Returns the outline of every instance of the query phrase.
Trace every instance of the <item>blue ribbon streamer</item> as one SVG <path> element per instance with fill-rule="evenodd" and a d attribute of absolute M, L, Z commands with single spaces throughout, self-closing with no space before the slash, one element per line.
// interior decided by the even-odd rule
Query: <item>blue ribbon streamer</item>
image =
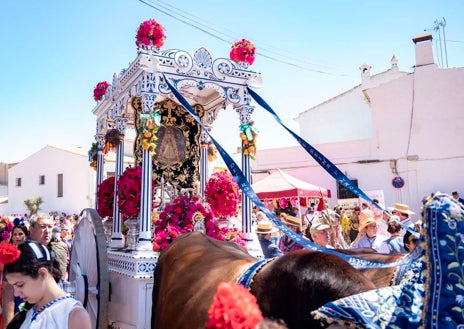
<path fill-rule="evenodd" d="M 309 154 L 335 179 L 341 184 L 352 192 L 366 200 L 385 213 L 385 210 L 380 205 L 376 203 L 361 190 L 357 186 L 353 184 L 351 180 L 345 175 L 328 159 L 321 153 L 313 147 L 308 143 L 302 139 L 286 126 L 272 109 L 258 94 L 248 87 L 247 88 L 248 92 L 256 102 L 260 105 L 271 114 L 272 114 L 277 122 L 292 135 L 295 139 L 306 151 Z"/>
<path fill-rule="evenodd" d="M 211 135 L 188 102 L 172 84 L 171 84 L 163 73 L 164 80 L 172 92 L 178 100 L 209 136 L 221 155 L 226 165 L 240 188 L 247 196 L 277 227 L 280 230 L 294 241 L 306 249 L 311 250 L 320 251 L 336 255 L 352 265 L 354 267 L 359 269 L 364 268 L 385 268 L 397 266 L 403 261 L 388 263 L 377 261 L 372 261 L 356 257 L 348 256 L 333 249 L 325 248 L 314 243 L 300 234 L 297 234 L 283 223 L 263 204 L 254 191 L 248 181 L 239 167 L 226 151 L 222 147 Z M 289 131 L 293 134 L 293 132 L 284 126 Z"/>

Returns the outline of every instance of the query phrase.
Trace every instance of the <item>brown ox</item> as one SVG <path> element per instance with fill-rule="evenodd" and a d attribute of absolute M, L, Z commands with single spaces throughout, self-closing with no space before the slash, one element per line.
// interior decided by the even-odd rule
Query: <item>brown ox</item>
<path fill-rule="evenodd" d="M 202 329 L 209 318 L 207 312 L 219 283 L 223 281 L 233 282 L 257 260 L 236 244 L 210 238 L 198 232 L 192 232 L 177 238 L 160 256 L 154 273 L 152 329 Z M 308 313 L 328 302 L 375 288 L 374 284 L 345 261 L 334 255 L 306 250 L 299 250 L 280 257 L 268 263 L 259 270 L 253 279 L 250 290 L 256 297 L 264 317 L 283 319 L 289 328 L 310 328 L 317 325 Z"/>
<path fill-rule="evenodd" d="M 384 263 L 395 263 L 399 261 L 407 255 L 403 254 L 385 254 L 379 253 L 375 250 L 370 248 L 357 248 L 353 249 L 337 249 L 338 252 L 351 256 L 373 261 Z M 392 285 L 392 283 L 395 283 L 395 276 L 399 266 L 393 266 L 389 267 L 384 267 L 363 269 L 358 270 L 363 273 L 366 277 L 372 281 L 377 288 L 386 287 Z"/>

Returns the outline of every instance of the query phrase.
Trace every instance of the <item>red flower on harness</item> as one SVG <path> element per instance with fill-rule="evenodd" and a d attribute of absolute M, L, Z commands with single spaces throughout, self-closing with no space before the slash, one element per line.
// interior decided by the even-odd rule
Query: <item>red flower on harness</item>
<path fill-rule="evenodd" d="M 21 254 L 20 250 L 14 245 L 9 243 L 4 243 L 0 244 L 0 263 L 6 265 L 6 264 L 10 264 L 16 262 L 19 258 Z"/>
<path fill-rule="evenodd" d="M 209 319 L 205 326 L 206 329 L 254 329 L 258 323 L 262 321 L 263 317 L 255 296 L 250 293 L 245 287 L 239 284 L 226 282 L 219 283 L 217 291 L 213 298 L 213 301 L 208 311 Z"/>

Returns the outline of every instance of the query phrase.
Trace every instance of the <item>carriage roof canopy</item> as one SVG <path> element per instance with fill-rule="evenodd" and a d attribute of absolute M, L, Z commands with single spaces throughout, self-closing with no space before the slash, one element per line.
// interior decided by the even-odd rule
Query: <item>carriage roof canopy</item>
<path fill-rule="evenodd" d="M 252 185 L 254 191 L 260 199 L 265 199 L 287 197 L 321 197 L 321 192 L 323 197 L 328 197 L 329 191 L 326 189 L 306 182 L 292 176 L 279 169 L 277 171 Z"/>

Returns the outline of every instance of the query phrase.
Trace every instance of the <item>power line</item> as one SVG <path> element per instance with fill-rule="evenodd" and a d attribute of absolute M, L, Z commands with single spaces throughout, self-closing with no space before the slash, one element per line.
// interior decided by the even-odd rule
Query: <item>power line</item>
<path fill-rule="evenodd" d="M 159 0 L 155 4 L 153 0 L 137 0 L 140 2 L 180 22 L 200 31 L 214 38 L 231 45 L 233 41 L 230 41 L 240 39 L 231 34 L 224 33 L 223 31 L 229 31 L 226 29 L 217 29 L 206 24 L 204 19 L 193 15 L 182 10 L 172 5 Z M 347 77 L 351 77 L 352 75 L 340 73 L 334 73 L 323 70 L 314 69 L 300 64 L 301 63 L 305 63 L 313 66 L 326 67 L 330 68 L 329 66 L 310 62 L 301 61 L 299 57 L 293 57 L 277 52 L 283 50 L 279 48 L 278 51 L 269 50 L 265 47 L 259 46 L 257 56 L 261 56 L 270 60 L 308 71 L 320 74 Z M 271 55 L 271 54 L 286 58 L 283 60 Z M 299 63 L 297 63 L 290 60 L 292 59 L 299 59 Z M 270 55 L 265 53 L 270 53 Z"/>

